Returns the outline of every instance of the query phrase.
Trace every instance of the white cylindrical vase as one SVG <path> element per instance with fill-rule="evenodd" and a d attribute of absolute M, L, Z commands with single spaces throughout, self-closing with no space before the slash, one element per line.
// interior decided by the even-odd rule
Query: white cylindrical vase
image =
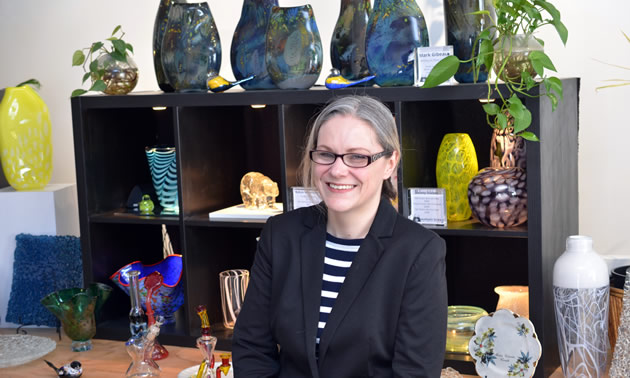
<path fill-rule="evenodd" d="M 592 237 L 578 235 L 567 237 L 566 244 L 566 250 L 557 260 L 554 265 L 553 278 L 555 309 L 559 352 L 563 372 L 566 377 L 603 377 L 605 373 L 608 345 L 608 327 L 609 281 L 607 265 L 603 259 L 592 249 Z"/>

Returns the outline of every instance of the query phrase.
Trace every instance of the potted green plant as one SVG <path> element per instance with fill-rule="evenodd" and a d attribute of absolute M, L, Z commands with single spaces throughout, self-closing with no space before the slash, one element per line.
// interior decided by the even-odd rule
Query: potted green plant
<path fill-rule="evenodd" d="M 537 97 L 544 96 L 550 99 L 553 111 L 562 97 L 562 81 L 556 77 L 545 76 L 545 69 L 556 71 L 551 59 L 542 51 L 543 41 L 533 35 L 544 25 L 552 25 L 565 45 L 568 37 L 567 29 L 561 20 L 560 13 L 551 3 L 545 0 L 492 0 L 497 19 L 478 36 L 470 60 L 461 60 L 454 56 L 446 57 L 435 66 L 428 76 L 423 87 L 428 88 L 436 86 L 451 78 L 458 70 L 460 63 L 472 63 L 473 76 L 476 80 L 482 67 L 493 67 L 496 79 L 487 81 L 487 101 L 483 106 L 488 124 L 495 129 L 504 130 L 511 128 L 511 133 L 528 140 L 539 141 L 535 134 L 526 130 L 531 124 L 531 114 L 519 97 Z M 475 16 L 490 16 L 489 10 L 470 13 Z M 545 89 L 535 96 L 530 90 L 542 85 Z M 501 90 L 500 79 L 506 86 Z M 493 102 L 494 97 L 498 99 L 497 103 Z"/>
<path fill-rule="evenodd" d="M 82 83 L 85 83 L 89 78 L 92 84 L 88 90 L 82 89 L 76 89 L 72 92 L 71 97 L 79 96 L 89 91 L 99 91 L 109 94 L 125 94 L 131 91 L 136 86 L 138 79 L 138 70 L 136 65 L 129 53 L 133 53 L 133 46 L 122 39 L 125 34 L 119 24 L 113 31 L 110 37 L 103 41 L 98 41 L 93 43 L 88 47 L 75 51 L 72 58 L 72 66 L 82 66 L 84 72 Z"/>

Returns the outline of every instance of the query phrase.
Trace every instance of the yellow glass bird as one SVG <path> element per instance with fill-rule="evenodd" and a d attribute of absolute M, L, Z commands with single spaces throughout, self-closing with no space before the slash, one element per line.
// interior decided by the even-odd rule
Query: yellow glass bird
<path fill-rule="evenodd" d="M 361 79 L 354 81 L 350 81 L 341 76 L 340 72 L 337 68 L 332 68 L 331 72 L 327 78 L 326 77 L 325 84 L 326 88 L 331 89 L 336 89 L 343 88 L 355 85 L 366 82 L 374 78 L 376 75 L 371 75 Z"/>
<path fill-rule="evenodd" d="M 209 90 L 215 93 L 223 92 L 224 91 L 242 83 L 253 79 L 256 75 L 252 75 L 243 79 L 237 81 L 231 82 L 228 81 L 219 75 L 216 75 L 208 80 L 207 84 Z"/>

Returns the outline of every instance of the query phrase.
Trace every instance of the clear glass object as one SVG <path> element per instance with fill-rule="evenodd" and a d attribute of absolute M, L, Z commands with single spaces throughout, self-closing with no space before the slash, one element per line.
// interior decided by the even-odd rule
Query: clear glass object
<path fill-rule="evenodd" d="M 214 357 L 214 350 L 218 339 L 210 334 L 210 325 L 207 313 L 207 309 L 205 305 L 199 305 L 197 308 L 197 313 L 201 321 L 201 336 L 196 341 L 196 345 L 202 354 L 203 360 L 198 370 L 197 377 L 211 378 L 215 378 L 216 374 L 214 367 L 215 362 Z"/>
<path fill-rule="evenodd" d="M 457 305 L 457 306 L 448 306 L 447 330 L 446 347 L 446 352 L 457 353 L 468 353 L 468 347 L 470 339 L 474 335 L 475 324 L 478 319 L 489 314 L 484 309 L 473 306 Z"/>
<path fill-rule="evenodd" d="M 147 327 L 147 319 L 140 303 L 139 283 L 138 282 L 140 272 L 136 270 L 133 270 L 128 273 L 129 283 L 129 292 L 131 303 L 131 308 L 129 313 L 130 327 L 130 332 L 132 337 L 146 331 Z"/>
<path fill-rule="evenodd" d="M 223 316 L 223 323 L 226 328 L 232 329 L 241 310 L 249 281 L 249 271 L 242 269 L 237 269 L 233 270 L 228 270 L 220 273 L 220 287 Z"/>
<path fill-rule="evenodd" d="M 158 316 L 154 324 L 150 326 L 147 330 L 131 337 L 125 344 L 128 353 L 132 359 L 132 361 L 126 372 L 126 377 L 152 377 L 160 375 L 160 368 L 152 357 L 152 352 L 155 342 L 155 338 L 159 335 L 160 327 L 163 323 L 163 318 Z"/>
<path fill-rule="evenodd" d="M 275 199 L 279 194 L 279 190 L 276 182 L 273 181 L 268 177 L 258 172 L 249 172 L 243 176 L 240 183 L 240 193 L 244 206 L 249 209 L 273 209 L 276 201 Z"/>
<path fill-rule="evenodd" d="M 138 80 L 138 69 L 136 64 L 130 56 L 127 56 L 127 62 L 120 61 L 113 58 L 108 54 L 104 54 L 97 58 L 98 68 L 104 70 L 104 73 L 102 79 L 105 83 L 107 87 L 103 92 L 110 95 L 122 95 L 131 92 L 137 84 Z"/>

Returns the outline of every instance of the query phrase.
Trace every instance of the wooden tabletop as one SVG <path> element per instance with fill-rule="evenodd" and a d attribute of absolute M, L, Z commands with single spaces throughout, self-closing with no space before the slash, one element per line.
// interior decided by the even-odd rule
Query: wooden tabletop
<path fill-rule="evenodd" d="M 132 361 L 126 350 L 123 342 L 117 341 L 94 339 L 92 350 L 84 352 L 72 352 L 70 346 L 71 340 L 63 332 L 61 341 L 53 328 L 27 328 L 27 333 L 31 335 L 49 337 L 57 343 L 57 349 L 43 357 L 23 365 L 0 369 L 0 377 L 6 378 L 43 377 L 55 377 L 54 371 L 44 363 L 44 358 L 59 367 L 76 359 L 82 363 L 84 373 L 81 378 L 93 378 L 119 376 L 123 376 Z M 166 346 L 169 353 L 168 357 L 157 362 L 161 369 L 163 377 L 177 377 L 178 373 L 189 367 L 200 364 L 202 359 L 200 351 L 196 348 L 189 348 L 173 346 Z M 0 334 L 15 334 L 15 329 L 0 329 Z M 217 351 L 215 360 L 220 361 Z"/>
<path fill-rule="evenodd" d="M 126 350 L 123 342 L 110 340 L 94 339 L 92 350 L 85 352 L 72 352 L 70 346 L 71 341 L 62 331 L 61 340 L 53 328 L 26 328 L 27 333 L 31 335 L 49 337 L 57 343 L 57 349 L 43 357 L 22 365 L 0 369 L 0 377 L 7 378 L 42 377 L 55 377 L 53 370 L 45 364 L 44 359 L 49 361 L 58 366 L 77 360 L 81 362 L 84 370 L 82 378 L 109 378 L 113 376 L 123 376 L 132 360 Z M 161 369 L 161 377 L 176 377 L 183 370 L 189 367 L 197 365 L 201 362 L 201 355 L 199 349 L 164 345 L 170 353 L 168 357 L 157 362 Z M 0 329 L 0 334 L 15 334 L 15 329 Z M 560 368 L 549 378 L 559 378 L 563 376 Z M 218 350 L 215 354 L 215 360 L 220 362 Z M 465 374 L 464 377 L 474 377 Z"/>

